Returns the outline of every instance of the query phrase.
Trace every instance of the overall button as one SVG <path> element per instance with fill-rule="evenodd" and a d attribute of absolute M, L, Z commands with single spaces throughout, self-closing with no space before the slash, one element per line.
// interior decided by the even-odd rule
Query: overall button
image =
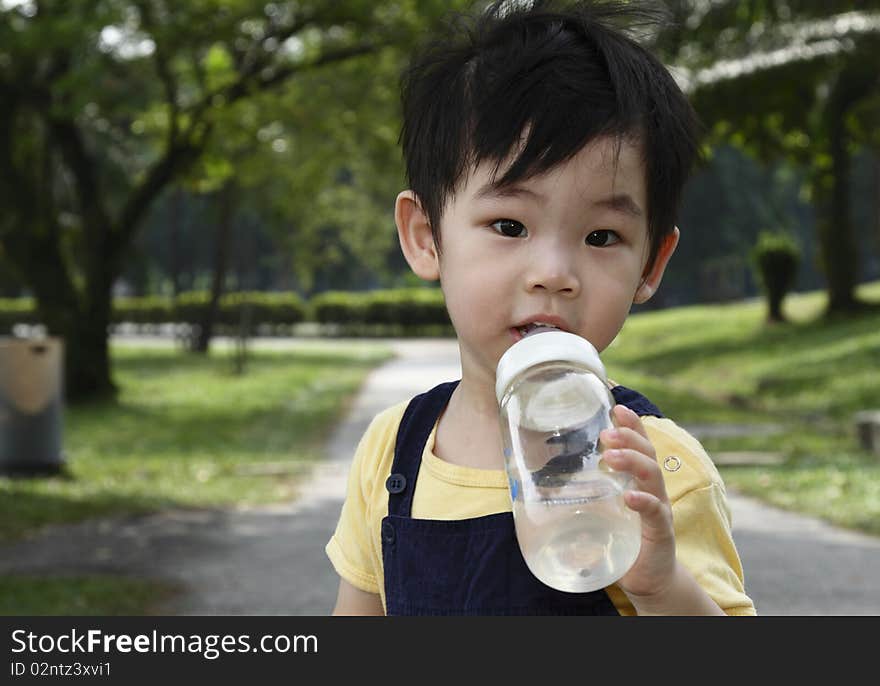
<path fill-rule="evenodd" d="M 665 458 L 663 465 L 666 470 L 670 472 L 674 472 L 679 470 L 682 464 L 680 458 L 674 455 L 672 455 Z"/>
<path fill-rule="evenodd" d="M 406 485 L 406 478 L 401 474 L 391 474 L 387 479 L 385 483 L 386 488 L 390 494 L 397 494 L 403 491 Z"/>
<path fill-rule="evenodd" d="M 383 541 L 390 544 L 394 542 L 395 538 L 395 530 L 392 524 L 386 521 L 387 522 L 383 522 L 381 529 Z"/>

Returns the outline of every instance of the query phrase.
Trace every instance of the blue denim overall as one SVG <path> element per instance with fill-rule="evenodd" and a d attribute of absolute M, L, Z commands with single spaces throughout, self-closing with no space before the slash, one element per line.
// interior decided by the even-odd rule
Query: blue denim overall
<path fill-rule="evenodd" d="M 512 512 L 505 512 L 464 520 L 431 520 L 411 518 L 410 513 L 423 451 L 428 437 L 459 381 L 442 384 L 412 399 L 403 416 L 398 431 L 393 464 L 386 485 L 389 495 L 388 516 L 382 519 L 381 531 L 387 615 L 617 615 L 617 611 L 604 589 L 588 593 L 570 593 L 552 589 L 538 580 L 527 567 L 517 542 Z M 625 405 L 640 415 L 663 416 L 643 395 L 619 385 L 611 390 L 616 402 Z"/>

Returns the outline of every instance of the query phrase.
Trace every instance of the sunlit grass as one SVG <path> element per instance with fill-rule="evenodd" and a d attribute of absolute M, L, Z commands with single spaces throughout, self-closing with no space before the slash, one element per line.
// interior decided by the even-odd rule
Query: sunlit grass
<path fill-rule="evenodd" d="M 64 422 L 65 475 L 52 478 L 26 479 L 0 478 L 0 539 L 17 538 L 51 522 L 71 522 L 95 516 L 138 513 L 169 507 L 243 505 L 293 499 L 298 479 L 320 454 L 328 432 L 369 370 L 388 354 L 381 347 L 352 346 L 284 352 L 252 352 L 245 375 L 235 375 L 230 355 L 222 353 L 201 357 L 169 349 L 114 348 L 114 372 L 120 391 L 117 401 L 66 408 Z"/>
<path fill-rule="evenodd" d="M 858 447 L 852 416 L 862 409 L 880 409 L 880 306 L 848 318 L 824 319 L 825 297 L 821 292 L 789 296 L 784 307 L 790 323 L 768 326 L 765 322 L 765 304 L 761 301 L 723 305 L 689 307 L 632 315 L 618 339 L 604 355 L 610 376 L 645 393 L 667 414 L 683 425 L 713 423 L 777 425 L 781 432 L 770 436 L 757 434 L 740 438 L 707 439 L 703 442 L 709 451 L 755 451 L 781 453 L 786 463 L 777 467 L 728 467 L 721 470 L 727 484 L 781 506 L 818 515 L 842 525 L 880 534 L 880 456 L 869 455 Z M 880 282 L 860 287 L 860 298 L 880 305 Z"/>
<path fill-rule="evenodd" d="M 291 352 L 253 352 L 246 375 L 235 376 L 230 355 L 219 353 L 203 358 L 171 350 L 114 348 L 115 377 L 121 389 L 117 402 L 66 409 L 64 431 L 68 471 L 63 478 L 0 480 L 0 539 L 16 538 L 51 523 L 71 522 L 94 516 L 146 512 L 169 507 L 230 506 L 271 502 L 295 497 L 298 479 L 320 455 L 327 434 L 368 371 L 389 353 L 381 347 L 332 345 Z M 603 355 L 611 377 L 644 393 L 681 424 L 777 425 L 779 433 L 703 440 L 711 455 L 724 451 L 779 452 L 786 460 L 779 466 L 721 467 L 726 484 L 782 507 L 814 514 L 845 526 L 880 534 L 880 459 L 859 449 L 852 422 L 855 411 L 880 407 L 880 308 L 830 322 L 823 318 L 824 295 L 817 293 L 792 296 L 785 303 L 790 323 L 767 327 L 763 302 L 690 307 L 633 315 L 618 339 Z M 172 589 L 152 581 L 110 577 L 5 577 L 0 577 L 0 614 L 148 614 Z M 861 298 L 880 304 L 880 282 L 860 288 Z"/>
<path fill-rule="evenodd" d="M 179 590 L 168 584 L 147 580 L 123 577 L 95 575 L 87 576 L 35 576 L 9 575 L 0 577 L 0 616 L 32 616 L 53 615 L 66 616 L 149 615 L 159 611 L 159 603 L 173 596 Z"/>

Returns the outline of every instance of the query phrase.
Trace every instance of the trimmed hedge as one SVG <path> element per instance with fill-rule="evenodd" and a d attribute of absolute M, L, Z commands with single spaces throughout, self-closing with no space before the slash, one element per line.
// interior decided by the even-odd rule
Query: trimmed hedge
<path fill-rule="evenodd" d="M 312 320 L 322 324 L 367 324 L 367 293 L 328 291 L 311 298 L 310 304 Z"/>
<path fill-rule="evenodd" d="M 320 323 L 345 325 L 352 324 L 404 326 L 416 327 L 433 326 L 448 326 L 450 323 L 441 290 L 436 289 L 400 289 L 378 290 L 360 293 L 337 292 L 331 291 L 317 295 L 310 301 L 314 320 Z"/>
<path fill-rule="evenodd" d="M 172 300 L 158 296 L 147 296 L 145 297 L 119 297 L 114 299 L 111 319 L 113 323 L 158 324 L 174 321 Z"/>
<path fill-rule="evenodd" d="M 17 298 L 13 299 L 0 299 L 0 335 L 4 335 L 11 334 L 13 327 L 17 324 L 27 324 L 31 325 L 39 323 L 34 301 L 30 298 Z"/>
<path fill-rule="evenodd" d="M 442 292 L 438 289 L 413 288 L 380 290 L 365 292 L 324 292 L 305 302 L 296 293 L 256 292 L 233 292 L 222 296 L 216 323 L 221 330 L 237 329 L 244 317 L 249 321 L 252 333 L 262 326 L 275 330 L 308 321 L 332 326 L 337 333 L 386 334 L 440 333 L 450 330 L 451 325 L 445 308 Z M 196 325 L 203 320 L 210 302 L 210 295 L 206 290 L 181 293 L 176 299 L 158 296 L 114 298 L 111 320 L 114 324 L 129 323 L 144 326 L 172 323 Z M 13 325 L 19 323 L 38 323 L 33 301 L 29 299 L 0 299 L 0 333 L 11 331 Z"/>

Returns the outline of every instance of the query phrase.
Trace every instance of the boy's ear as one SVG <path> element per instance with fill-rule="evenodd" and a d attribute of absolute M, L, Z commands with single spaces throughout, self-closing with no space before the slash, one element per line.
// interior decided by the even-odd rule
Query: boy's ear
<path fill-rule="evenodd" d="M 421 206 L 416 195 L 410 190 L 404 190 L 397 197 L 395 207 L 395 217 L 400 245 L 406 260 L 415 274 L 424 280 L 433 281 L 438 279 L 440 274 L 439 263 L 439 257 L 434 240 L 429 221 Z"/>
<path fill-rule="evenodd" d="M 645 303 L 653 296 L 660 284 L 666 267 L 679 242 L 680 233 L 678 227 L 674 227 L 673 231 L 664 238 L 653 264 L 645 274 L 632 301 L 637 304 Z"/>

